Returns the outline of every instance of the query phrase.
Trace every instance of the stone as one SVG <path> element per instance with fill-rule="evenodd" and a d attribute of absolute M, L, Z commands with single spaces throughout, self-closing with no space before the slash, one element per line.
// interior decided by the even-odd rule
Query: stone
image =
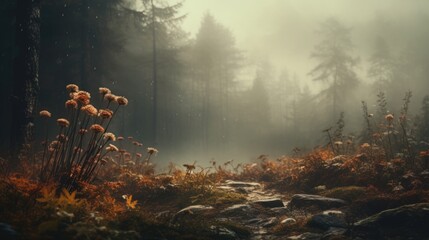
<path fill-rule="evenodd" d="M 178 211 L 174 216 L 173 215 L 172 221 L 176 221 L 179 218 L 183 217 L 187 215 L 192 215 L 192 214 L 204 212 L 214 209 L 212 206 L 198 205 L 192 205 Z"/>
<path fill-rule="evenodd" d="M 429 220 L 429 203 L 419 203 L 415 204 L 406 205 L 396 208 L 386 210 L 359 221 L 354 224 L 353 232 L 357 232 L 358 236 L 365 238 L 377 239 L 382 237 L 386 238 L 390 237 L 394 237 L 397 239 L 429 239 L 429 230 L 428 226 Z"/>
<path fill-rule="evenodd" d="M 259 223 L 261 227 L 265 227 L 266 228 L 271 227 L 277 224 L 278 223 L 278 219 L 275 217 L 270 217 L 272 218 L 265 219 Z"/>
<path fill-rule="evenodd" d="M 280 223 L 284 225 L 289 226 L 295 225 L 297 221 L 293 218 L 285 218 L 287 219 L 283 219 Z"/>
<path fill-rule="evenodd" d="M 258 183 L 252 182 L 245 182 L 229 180 L 226 180 L 225 183 L 228 186 L 236 188 L 259 188 L 262 186 Z"/>
<path fill-rule="evenodd" d="M 347 229 L 343 228 L 339 228 L 331 227 L 324 233 L 322 239 L 344 239 L 344 235 L 347 233 Z"/>
<path fill-rule="evenodd" d="M 339 228 L 346 228 L 347 224 L 345 220 L 344 214 L 339 214 L 340 211 L 336 212 L 325 211 L 325 212 L 318 214 L 314 215 L 308 220 L 307 225 L 307 226 L 324 230 L 327 230 L 332 227 Z"/>
<path fill-rule="evenodd" d="M 217 235 L 220 239 L 237 239 L 238 237 L 236 233 L 235 232 L 228 229 L 224 227 L 212 226 L 210 226 L 211 231 Z"/>
<path fill-rule="evenodd" d="M 321 240 L 322 238 L 322 234 L 307 232 L 300 235 L 287 237 L 289 238 L 286 239 L 295 240 Z"/>
<path fill-rule="evenodd" d="M 274 208 L 283 207 L 285 206 L 283 202 L 280 198 L 274 198 L 270 199 L 262 199 L 254 201 L 253 202 L 253 203 L 261 206 L 267 208 Z"/>
<path fill-rule="evenodd" d="M 290 202 L 289 201 L 288 207 L 293 208 L 294 208 L 316 207 L 322 210 L 336 208 L 344 206 L 346 203 L 344 200 L 333 198 L 324 197 L 319 195 L 301 194 L 297 194 L 293 195 Z"/>
<path fill-rule="evenodd" d="M 241 216 L 253 216 L 257 214 L 258 212 L 259 211 L 247 204 L 235 204 L 221 211 L 221 215 L 224 216 L 232 216 L 236 217 Z"/>

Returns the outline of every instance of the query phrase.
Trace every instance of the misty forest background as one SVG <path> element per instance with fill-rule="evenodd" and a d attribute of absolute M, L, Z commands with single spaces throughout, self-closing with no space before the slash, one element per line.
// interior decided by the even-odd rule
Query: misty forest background
<path fill-rule="evenodd" d="M 18 114 L 13 111 L 22 97 L 16 89 L 20 72 L 25 72 L 25 67 L 31 68 L 30 85 L 23 85 L 38 99 L 27 120 L 34 123 L 34 136 L 29 141 L 40 141 L 41 132 L 38 111 L 49 108 L 55 119 L 65 114 L 66 84 L 74 83 L 96 96 L 99 87 L 108 87 L 116 94 L 126 96 L 130 101 L 126 109 L 122 109 L 113 123 L 116 134 L 123 137 L 132 136 L 147 146 L 156 146 L 160 151 L 157 158 L 163 165 L 171 161 L 178 162 L 207 161 L 211 159 L 246 161 L 261 154 L 279 155 L 291 153 L 295 146 L 307 151 L 315 146 L 328 144 L 322 130 L 331 127 L 335 130 L 337 122 L 344 111 L 345 134 L 338 141 L 354 140 L 357 144 L 365 126 L 361 101 L 366 101 L 369 113 L 380 119 L 389 112 L 399 116 L 407 90 L 412 92 L 410 111 L 413 115 L 410 122 L 417 132 L 418 142 L 429 142 L 429 47 L 429 14 L 421 12 L 409 18 L 398 19 L 391 15 L 375 14 L 355 28 L 334 17 L 327 17 L 314 32 L 314 38 L 319 44 L 308 46 L 308 71 L 300 75 L 285 62 L 279 68 L 266 55 L 256 56 L 236 44 L 233 30 L 220 23 L 214 14 L 206 13 L 196 35 L 192 36 L 183 29 L 181 23 L 186 17 L 180 2 L 142 0 L 139 8 L 135 7 L 134 1 L 116 0 L 37 0 L 33 1 L 9 0 L 0 2 L 0 21 L 2 32 L 0 40 L 0 114 L 0 151 L 4 156 L 13 148 L 10 143 L 17 133 L 16 123 Z M 354 31 L 359 31 L 359 39 L 371 47 L 370 57 L 360 58 L 360 46 L 355 44 Z M 19 58 L 26 47 L 34 53 L 33 65 L 19 65 Z M 21 27 L 27 13 L 33 13 L 33 24 L 31 28 Z M 380 105 L 386 98 L 385 112 L 380 112 Z M 31 37 L 20 38 L 23 28 Z M 258 25 L 253 32 L 264 31 Z M 289 44 L 286 36 L 283 44 Z"/>

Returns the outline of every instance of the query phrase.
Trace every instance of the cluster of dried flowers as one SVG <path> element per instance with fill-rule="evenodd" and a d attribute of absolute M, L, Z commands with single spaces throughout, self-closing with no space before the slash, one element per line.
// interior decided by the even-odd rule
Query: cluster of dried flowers
<path fill-rule="evenodd" d="M 108 153 L 120 151 L 118 147 L 111 143 L 117 140 L 115 134 L 108 131 L 111 122 L 119 108 L 128 104 L 127 98 L 115 95 L 107 88 L 102 87 L 98 89 L 105 107 L 98 109 L 91 103 L 91 94 L 85 91 L 80 90 L 78 86 L 74 84 L 70 84 L 66 86 L 70 98 L 65 103 L 65 107 L 68 112 L 68 116 L 64 118 L 58 118 L 56 121 L 59 127 L 55 140 L 48 142 L 48 131 L 45 137 L 43 154 L 40 175 L 41 181 L 48 181 L 53 180 L 58 182 L 64 187 L 68 189 L 74 189 L 79 183 L 90 182 L 96 177 L 101 166 L 108 162 Z M 48 110 L 42 110 L 39 116 L 47 120 L 53 116 Z"/>

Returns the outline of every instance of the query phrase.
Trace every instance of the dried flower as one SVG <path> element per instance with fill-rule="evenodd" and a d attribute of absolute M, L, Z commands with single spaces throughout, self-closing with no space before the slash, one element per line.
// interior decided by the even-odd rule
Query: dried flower
<path fill-rule="evenodd" d="M 50 112 L 46 110 L 41 110 L 43 111 L 40 111 L 39 115 L 42 117 L 50 118 L 52 116 Z"/>
<path fill-rule="evenodd" d="M 348 145 L 351 145 L 353 143 L 352 140 L 351 141 L 350 139 L 346 141 L 347 146 Z"/>
<path fill-rule="evenodd" d="M 115 145 L 111 144 L 110 143 L 108 147 L 106 147 L 106 151 L 112 152 L 115 151 L 119 151 L 119 150 Z"/>
<path fill-rule="evenodd" d="M 148 147 L 147 149 L 147 153 L 151 155 L 154 154 L 158 153 L 158 150 L 157 149 L 152 147 Z"/>
<path fill-rule="evenodd" d="M 130 136 L 129 135 L 128 140 L 132 140 L 133 138 L 134 137 Z"/>
<path fill-rule="evenodd" d="M 385 117 L 386 120 L 390 122 L 390 120 L 391 122 L 394 118 L 393 114 L 387 114 Z"/>
<path fill-rule="evenodd" d="M 113 113 L 110 109 L 100 109 L 98 115 L 99 116 L 104 119 L 108 119 L 112 117 Z"/>
<path fill-rule="evenodd" d="M 108 93 L 104 95 L 104 99 L 108 101 L 109 102 L 116 101 L 116 97 L 117 98 L 114 94 Z"/>
<path fill-rule="evenodd" d="M 375 114 L 368 114 L 368 118 L 372 118 L 374 115 Z"/>
<path fill-rule="evenodd" d="M 55 149 L 59 147 L 60 142 L 56 140 L 55 140 L 51 142 L 49 146 L 49 148 Z"/>
<path fill-rule="evenodd" d="M 191 171 L 195 169 L 195 165 L 194 164 L 190 165 L 192 164 L 183 164 L 184 167 L 186 167 L 187 171 Z"/>
<path fill-rule="evenodd" d="M 77 92 L 79 91 L 79 87 L 75 84 L 69 84 L 66 86 L 66 90 L 70 92 Z"/>
<path fill-rule="evenodd" d="M 99 93 L 103 95 L 108 94 L 112 93 L 111 92 L 111 90 L 107 88 L 103 87 L 100 87 L 99 89 Z"/>
<path fill-rule="evenodd" d="M 108 140 L 109 141 L 116 141 L 116 138 L 114 134 L 110 132 L 104 134 L 104 139 Z"/>
<path fill-rule="evenodd" d="M 361 146 L 361 148 L 369 148 L 370 146 L 370 144 L 368 143 L 363 143 Z"/>
<path fill-rule="evenodd" d="M 78 105 L 76 101 L 72 99 L 68 100 L 65 102 L 65 107 L 69 109 L 77 109 L 77 105 Z"/>
<path fill-rule="evenodd" d="M 337 146 L 339 146 L 343 144 L 343 142 L 341 141 L 337 141 L 333 143 Z"/>
<path fill-rule="evenodd" d="M 90 93 L 89 93 L 85 91 L 79 91 L 73 94 L 73 99 L 80 102 L 84 105 L 86 105 L 90 103 L 90 97 L 91 99 Z"/>
<path fill-rule="evenodd" d="M 90 130 L 94 131 L 95 133 L 104 132 L 104 129 L 101 125 L 97 124 L 93 124 L 92 126 L 91 124 Z"/>
<path fill-rule="evenodd" d="M 87 105 L 86 105 L 82 107 L 81 106 L 81 111 L 83 111 L 84 112 L 90 116 L 96 116 L 98 112 L 97 110 L 93 105 L 89 104 Z"/>
<path fill-rule="evenodd" d="M 126 97 L 119 96 L 121 97 L 117 97 L 116 101 L 117 101 L 119 105 L 124 105 L 125 107 L 128 103 L 128 99 L 124 98 Z"/>
<path fill-rule="evenodd" d="M 57 118 L 57 122 L 59 126 L 64 127 L 68 127 L 70 124 L 68 120 L 63 118 L 59 118 L 58 120 Z"/>
<path fill-rule="evenodd" d="M 119 141 L 125 140 L 124 139 L 124 137 L 120 136 L 116 139 Z"/>
<path fill-rule="evenodd" d="M 142 154 L 140 153 L 136 153 L 136 157 L 139 158 L 143 157 L 142 156 Z"/>

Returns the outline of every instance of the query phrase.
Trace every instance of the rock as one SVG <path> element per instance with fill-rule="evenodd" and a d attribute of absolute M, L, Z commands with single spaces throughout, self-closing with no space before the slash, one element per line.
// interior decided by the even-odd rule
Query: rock
<path fill-rule="evenodd" d="M 347 203 L 343 200 L 334 198 L 332 198 L 325 197 L 318 195 L 300 194 L 297 194 L 293 195 L 291 200 L 288 206 L 292 208 L 314 207 L 318 207 L 318 208 L 323 210 L 326 209 L 337 208 L 345 205 Z"/>
<path fill-rule="evenodd" d="M 253 202 L 253 203 L 261 206 L 267 208 L 273 208 L 284 207 L 284 205 L 283 201 L 279 198 L 274 198 L 270 199 L 262 199 L 254 201 Z"/>
<path fill-rule="evenodd" d="M 5 223 L 0 222 L 0 235 L 1 239 L 9 240 L 18 239 L 18 233 L 9 225 Z"/>
<path fill-rule="evenodd" d="M 265 218 L 267 219 L 261 218 L 254 218 L 247 221 L 246 222 L 248 225 L 252 225 L 258 227 L 263 227 L 265 228 L 273 226 L 277 224 L 278 223 L 278 219 L 275 217 L 271 217 L 269 218 Z"/>
<path fill-rule="evenodd" d="M 295 224 L 296 224 L 296 220 L 293 218 L 287 218 L 283 220 L 279 223 L 286 225 L 287 226 L 291 226 Z"/>
<path fill-rule="evenodd" d="M 241 216 L 239 217 L 249 216 L 253 216 L 257 215 L 258 211 L 257 209 L 251 207 L 250 205 L 246 204 L 235 204 L 221 211 L 221 215 L 224 216 L 232 216 L 236 217 Z"/>
<path fill-rule="evenodd" d="M 344 215 L 341 211 L 325 211 L 325 212 L 312 216 L 307 223 L 307 226 L 324 230 L 327 230 L 332 227 L 339 228 L 346 228 L 347 226 Z"/>
<path fill-rule="evenodd" d="M 259 223 L 261 227 L 265 227 L 266 228 L 271 227 L 277 224 L 278 223 L 278 219 L 275 217 L 270 217 L 272 218 L 265 219 L 261 222 Z"/>
<path fill-rule="evenodd" d="M 238 237 L 236 233 L 235 232 L 228 229 L 224 227 L 212 226 L 210 228 L 212 232 L 216 234 L 220 239 L 237 239 Z"/>
<path fill-rule="evenodd" d="M 306 232 L 307 233 L 300 234 L 302 235 L 292 236 L 291 236 L 286 239 L 295 240 L 320 240 L 322 238 L 322 234 Z"/>
<path fill-rule="evenodd" d="M 325 232 L 322 237 L 323 240 L 328 239 L 342 239 L 346 238 L 343 236 L 346 234 L 347 230 L 348 229 L 342 228 L 338 228 L 332 227 L 328 229 L 329 230 Z"/>
<path fill-rule="evenodd" d="M 371 239 L 380 238 L 394 237 L 397 239 L 429 239 L 429 230 L 428 226 L 429 218 L 429 203 L 420 203 L 418 204 L 405 205 L 397 208 L 386 210 L 359 221 L 354 224 L 354 231 L 358 233 L 358 236 Z"/>
<path fill-rule="evenodd" d="M 258 183 L 252 182 L 243 182 L 230 180 L 226 180 L 225 183 L 228 186 L 236 188 L 259 188 L 262 186 Z"/>
<path fill-rule="evenodd" d="M 288 208 L 286 207 L 277 207 L 269 209 L 277 215 L 277 216 L 281 215 L 285 215 L 290 212 Z"/>
<path fill-rule="evenodd" d="M 176 219 L 182 217 L 184 217 L 183 216 L 197 213 L 202 212 L 208 211 L 213 209 L 213 207 L 212 206 L 196 205 L 192 205 L 180 210 L 173 216 L 172 221 L 178 220 Z"/>

